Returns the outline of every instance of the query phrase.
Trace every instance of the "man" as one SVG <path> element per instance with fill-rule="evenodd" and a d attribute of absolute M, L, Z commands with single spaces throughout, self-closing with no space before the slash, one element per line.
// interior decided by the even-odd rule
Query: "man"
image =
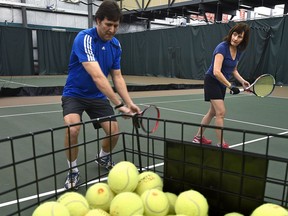
<path fill-rule="evenodd" d="M 121 48 L 119 41 L 114 37 L 119 27 L 120 21 L 122 17 L 121 11 L 117 3 L 112 0 L 105 0 L 98 9 L 95 16 L 96 27 L 81 31 L 75 38 L 71 53 L 69 67 L 69 71 L 62 98 L 62 102 L 64 121 L 66 125 L 76 124 L 80 122 L 84 111 L 88 114 L 91 119 L 114 115 L 114 111 L 131 114 L 140 112 L 139 107 L 134 104 L 128 93 L 126 85 L 120 70 Z M 111 160 L 111 152 L 117 143 L 118 136 L 108 136 L 119 132 L 118 124 L 115 118 L 94 123 L 95 130 L 102 127 L 107 137 L 102 143 L 102 148 L 100 152 L 96 157 L 95 162 L 109 170 L 115 165 Z M 80 125 L 67 128 L 65 136 L 65 147 L 70 147 L 66 152 L 68 166 L 71 168 L 67 176 L 64 187 L 67 189 L 74 187 L 79 183 L 80 177 L 80 173 L 77 167 L 78 146 L 76 146 L 80 129 Z M 113 90 L 107 78 L 110 74 L 115 87 L 123 102 L 119 98 Z M 114 110 L 110 104 L 111 101 L 114 106 Z"/>

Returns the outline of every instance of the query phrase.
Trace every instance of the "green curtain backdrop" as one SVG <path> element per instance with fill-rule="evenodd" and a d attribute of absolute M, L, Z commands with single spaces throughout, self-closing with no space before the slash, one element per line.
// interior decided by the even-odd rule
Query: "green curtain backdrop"
<path fill-rule="evenodd" d="M 3 26 L 0 26 L 0 75 L 3 76 L 29 75 L 33 75 L 34 73 L 33 57 L 32 36 L 32 30 L 24 28 Z"/>
<path fill-rule="evenodd" d="M 117 37 L 120 41 L 123 49 L 122 62 L 122 73 L 128 75 L 153 76 L 174 77 L 188 79 L 203 79 L 205 73 L 210 65 L 213 51 L 218 43 L 220 43 L 229 30 L 235 23 L 231 22 L 227 24 L 217 24 L 201 26 L 189 26 L 170 29 L 152 30 L 150 31 L 118 34 Z M 288 48 L 288 17 L 283 17 L 257 20 L 247 22 L 251 27 L 251 35 L 249 44 L 247 48 L 244 52 L 239 63 L 239 70 L 243 77 L 249 80 L 253 80 L 261 74 L 266 73 L 274 75 L 277 81 L 288 85 L 288 64 L 286 52 Z"/>
<path fill-rule="evenodd" d="M 72 46 L 74 39 L 78 32 L 59 32 L 48 30 L 37 30 L 38 55 L 39 67 L 39 74 L 46 74 L 44 75 L 53 74 L 67 74 L 68 70 L 69 59 Z"/>
<path fill-rule="evenodd" d="M 140 32 L 117 34 L 116 36 L 120 41 L 122 46 L 123 52 L 121 64 L 123 75 L 175 77 L 186 79 L 203 79 L 205 73 L 210 65 L 213 51 L 216 45 L 221 42 L 230 29 L 235 23 L 231 22 L 226 24 L 216 24 L 197 26 L 188 26 L 169 29 L 151 30 Z M 283 17 L 273 18 L 250 21 L 246 22 L 251 26 L 251 35 L 249 44 L 247 48 L 244 52 L 239 63 L 239 70 L 243 77 L 251 81 L 261 74 L 268 73 L 274 75 L 278 83 L 288 84 L 288 58 L 286 54 L 288 47 L 288 16 Z M 34 70 L 33 59 L 32 30 L 23 28 L 1 26 L 0 31 L 0 75 L 34 75 Z M 57 32 L 49 30 L 37 30 L 37 41 L 39 72 L 41 74 L 66 74 L 68 70 L 68 66 L 71 48 L 77 32 Z"/>

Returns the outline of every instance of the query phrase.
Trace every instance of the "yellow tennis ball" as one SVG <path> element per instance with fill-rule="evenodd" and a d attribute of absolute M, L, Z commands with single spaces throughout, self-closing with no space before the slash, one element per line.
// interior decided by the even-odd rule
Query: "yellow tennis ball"
<path fill-rule="evenodd" d="M 111 215 L 107 212 L 101 209 L 93 209 L 89 211 L 85 216 L 109 216 Z"/>
<path fill-rule="evenodd" d="M 265 203 L 267 204 L 263 204 L 256 208 L 251 215 L 252 216 L 284 216 L 288 216 L 288 211 L 286 209 L 279 205 L 270 203 Z"/>
<path fill-rule="evenodd" d="M 140 196 L 135 193 L 131 192 L 123 192 L 121 193 L 116 195 L 112 201 L 110 207 L 110 215 L 113 216 L 126 216 L 143 215 L 144 211 L 144 209 L 142 201 L 140 197 Z"/>
<path fill-rule="evenodd" d="M 146 216 L 166 216 L 169 211 L 169 202 L 167 197 L 164 192 L 157 189 L 149 189 L 142 193 L 141 197 L 144 207 L 144 212 Z"/>
<path fill-rule="evenodd" d="M 207 216 L 208 214 L 208 209 L 209 207 L 206 199 L 202 194 L 197 191 L 193 190 L 188 190 L 179 194 L 175 204 L 175 212 L 178 214 L 183 214 L 189 216 L 191 215 L 192 216 L 196 215 L 201 216 Z"/>
<path fill-rule="evenodd" d="M 122 192 L 133 192 L 137 186 L 138 182 L 139 173 L 137 167 L 132 163 L 127 161 L 124 161 L 117 163 L 110 171 L 108 175 L 108 184 L 111 189 L 114 193 L 118 194 Z"/>
<path fill-rule="evenodd" d="M 111 202 L 114 197 L 114 195 L 108 184 L 99 182 L 89 187 L 86 193 L 85 197 L 88 202 L 91 209 L 94 209 L 99 208 L 105 210 L 103 211 L 108 211 Z"/>
<path fill-rule="evenodd" d="M 89 205 L 87 201 L 84 196 L 76 192 L 67 192 L 65 193 L 59 197 L 57 201 L 62 204 L 69 210 L 70 216 L 85 216 L 85 215 L 89 210 Z"/>
<path fill-rule="evenodd" d="M 230 212 L 232 213 L 228 213 L 223 216 L 243 216 L 245 215 L 235 212 Z"/>
<path fill-rule="evenodd" d="M 173 193 L 167 192 L 165 192 L 166 197 L 167 196 L 169 203 L 169 209 L 168 213 L 171 214 L 175 214 L 175 204 L 177 199 L 177 195 Z"/>
<path fill-rule="evenodd" d="M 70 214 L 67 208 L 63 205 L 55 201 L 50 201 L 45 203 L 44 203 L 38 206 L 34 211 L 32 215 L 33 216 L 70 216 Z"/>
<path fill-rule="evenodd" d="M 146 171 L 139 174 L 139 181 L 137 186 L 135 192 L 140 195 L 144 192 L 149 189 L 158 189 L 162 191 L 163 189 L 163 182 L 161 178 L 157 173 L 150 171 Z"/>

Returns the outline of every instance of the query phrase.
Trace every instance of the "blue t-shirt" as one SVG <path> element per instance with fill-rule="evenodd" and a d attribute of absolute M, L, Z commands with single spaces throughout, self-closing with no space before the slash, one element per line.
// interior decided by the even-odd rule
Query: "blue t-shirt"
<path fill-rule="evenodd" d="M 237 52 L 235 59 L 233 60 L 229 49 L 229 45 L 231 45 L 227 42 L 225 41 L 218 44 L 213 53 L 212 63 L 211 64 L 206 74 L 208 74 L 214 78 L 216 79 L 216 78 L 213 73 L 213 70 L 215 58 L 216 54 L 222 54 L 224 58 L 223 61 L 221 71 L 227 80 L 231 79 L 232 73 L 237 65 L 241 56 L 241 53 L 238 49 Z"/>
<path fill-rule="evenodd" d="M 68 76 L 64 88 L 63 92 L 63 96 L 68 96 L 84 98 L 106 98 L 106 96 L 99 90 L 89 74 L 85 69 L 82 64 L 84 62 L 88 62 L 97 61 L 100 66 L 102 71 L 107 78 L 112 69 L 120 69 L 120 63 L 122 50 L 119 41 L 115 38 L 109 41 L 102 41 L 97 32 L 96 28 L 91 28 L 79 32 L 74 41 L 72 48 L 68 70 Z"/>

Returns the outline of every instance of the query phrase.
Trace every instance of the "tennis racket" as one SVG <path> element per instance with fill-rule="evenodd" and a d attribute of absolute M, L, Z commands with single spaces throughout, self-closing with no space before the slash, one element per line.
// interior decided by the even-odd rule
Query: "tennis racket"
<path fill-rule="evenodd" d="M 148 105 L 140 114 L 136 114 L 134 117 L 134 123 L 137 128 L 141 128 L 144 132 L 149 133 L 153 133 L 158 130 L 160 115 L 160 110 L 154 105 Z"/>
<path fill-rule="evenodd" d="M 261 97 L 265 97 L 269 95 L 273 92 L 275 85 L 275 80 L 273 76 L 269 74 L 264 74 L 260 76 L 248 87 L 243 89 L 240 89 L 240 92 L 244 92 L 244 91 L 252 93 L 257 96 Z"/>

